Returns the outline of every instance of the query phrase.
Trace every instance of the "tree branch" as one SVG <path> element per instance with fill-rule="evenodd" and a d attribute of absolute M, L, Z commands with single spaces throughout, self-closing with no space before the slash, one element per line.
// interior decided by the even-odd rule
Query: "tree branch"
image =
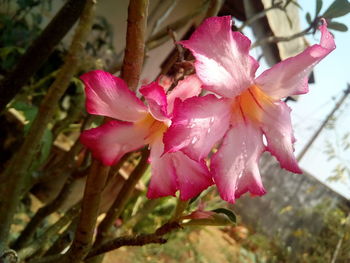
<path fill-rule="evenodd" d="M 166 243 L 167 240 L 162 237 L 166 234 L 174 230 L 181 228 L 180 224 L 176 222 L 169 222 L 157 229 L 154 233 L 150 234 L 142 234 L 135 236 L 129 236 L 119 237 L 104 244 L 97 248 L 92 250 L 88 255 L 87 258 L 95 257 L 99 255 L 119 248 L 123 246 L 142 246 L 148 244 L 155 243 L 162 244 Z"/>
<path fill-rule="evenodd" d="M 96 240 L 94 246 L 95 247 L 101 245 L 108 235 L 108 233 L 113 225 L 115 221 L 121 214 L 135 187 L 135 186 L 146 170 L 148 166 L 149 149 L 144 149 L 142 153 L 141 159 L 136 167 L 130 175 L 126 182 L 124 184 L 117 197 L 112 205 L 106 214 L 106 215 L 98 227 Z"/>
<path fill-rule="evenodd" d="M 38 114 L 33 122 L 25 141 L 17 153 L 13 157 L 4 173 L 4 177 L 7 182 L 2 184 L 2 194 L 7 196 L 6 200 L 0 200 L 0 255 L 7 245 L 10 226 L 25 185 L 28 180 L 27 176 L 35 154 L 39 149 L 41 140 L 47 126 L 54 114 L 59 100 L 66 90 L 70 82 L 78 67 L 78 62 L 89 33 L 90 31 L 94 14 L 94 0 L 89 0 L 84 9 L 80 21 L 73 38 L 71 46 L 67 55 L 63 66 L 59 72 L 56 79 L 50 88 L 41 105 Z M 30 68 L 31 63 L 27 63 L 26 68 Z"/>
<path fill-rule="evenodd" d="M 147 24 L 148 4 L 149 0 L 130 0 L 128 11 L 128 23 L 126 41 L 126 47 L 124 57 L 123 65 L 121 71 L 121 77 L 125 80 L 128 85 L 129 89 L 135 91 L 138 85 L 144 59 L 145 41 L 145 33 Z"/>
<path fill-rule="evenodd" d="M 46 205 L 40 208 L 36 213 L 31 219 L 22 232 L 14 244 L 12 248 L 17 250 L 23 247 L 28 241 L 32 239 L 32 237 L 37 229 L 37 228 L 47 216 L 54 212 L 63 204 L 71 190 L 73 184 L 74 178 L 69 176 L 60 192 L 56 198 Z"/>
<path fill-rule="evenodd" d="M 18 255 L 22 260 L 33 255 L 33 254 L 39 250 L 45 250 L 50 244 L 49 240 L 54 236 L 56 236 L 59 231 L 65 226 L 73 219 L 77 216 L 80 209 L 81 203 L 79 202 L 72 207 L 54 224 L 48 228 L 45 232 L 23 249 L 19 250 Z"/>
<path fill-rule="evenodd" d="M 20 90 L 22 86 L 26 84 L 32 76 L 47 59 L 57 45 L 79 18 L 82 12 L 84 6 L 87 0 L 69 0 L 61 9 L 43 31 L 39 37 L 35 40 L 20 59 L 16 66 L 4 79 L 0 85 L 0 113 Z"/>
<path fill-rule="evenodd" d="M 87 254 L 91 248 L 93 236 L 97 218 L 99 214 L 99 209 L 101 198 L 101 194 L 106 184 L 108 176 L 109 167 L 102 165 L 99 161 L 94 160 L 91 167 L 87 178 L 82 205 L 82 209 L 74 239 L 73 243 L 66 255 L 61 259 L 56 262 L 68 262 L 66 263 L 80 262 Z"/>

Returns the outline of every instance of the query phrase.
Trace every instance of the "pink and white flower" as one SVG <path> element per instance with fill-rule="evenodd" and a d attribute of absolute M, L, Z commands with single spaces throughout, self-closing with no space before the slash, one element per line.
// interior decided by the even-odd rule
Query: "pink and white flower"
<path fill-rule="evenodd" d="M 246 192 L 256 195 L 263 195 L 265 191 L 261 179 L 258 167 L 258 162 L 262 153 L 268 151 L 277 158 L 283 168 L 296 173 L 302 173 L 293 154 L 294 140 L 290 117 L 290 108 L 281 99 L 291 95 L 308 93 L 308 77 L 314 66 L 336 47 L 332 36 L 327 30 L 326 21 L 322 19 L 320 43 L 309 47 L 297 56 L 289 58 L 275 65 L 255 79 L 255 73 L 259 65 L 257 61 L 249 55 L 249 51 L 251 43 L 249 39 L 239 32 L 231 32 L 231 16 L 209 18 L 195 31 L 189 40 L 179 42 L 185 47 L 191 50 L 196 59 L 195 66 L 197 75 L 203 83 L 205 89 L 219 96 L 209 95 L 202 97 L 193 97 L 182 102 L 176 101 L 172 125 L 167 131 L 164 138 L 165 146 L 165 152 L 173 152 L 181 150 L 193 159 L 199 161 L 207 156 L 215 144 L 223 138 L 220 148 L 213 156 L 211 162 L 211 171 L 222 198 L 227 201 L 232 203 L 241 195 Z M 263 142 L 263 136 L 267 137 L 267 146 Z"/>
<path fill-rule="evenodd" d="M 197 195 L 213 183 L 212 178 L 204 161 L 194 161 L 181 152 L 164 154 L 163 135 L 170 125 L 175 99 L 180 101 L 199 94 L 201 90 L 201 81 L 195 76 L 189 76 L 178 84 L 167 98 L 162 86 L 155 82 L 141 88 L 140 92 L 144 96 L 147 106 L 129 90 L 125 82 L 121 79 L 101 70 L 97 70 L 84 74 L 81 78 L 85 85 L 87 111 L 91 114 L 102 115 L 113 119 L 96 128 L 84 131 L 79 139 L 86 147 L 90 149 L 94 158 L 109 166 L 117 163 L 124 154 L 138 149 L 148 144 L 151 149 L 150 157 L 152 176 L 147 195 L 150 199 L 174 194 L 179 190 L 181 200 L 187 200 Z"/>

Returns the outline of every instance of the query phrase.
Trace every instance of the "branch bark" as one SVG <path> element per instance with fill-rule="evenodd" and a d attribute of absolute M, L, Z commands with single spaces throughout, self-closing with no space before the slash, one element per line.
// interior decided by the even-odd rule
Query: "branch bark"
<path fill-rule="evenodd" d="M 101 198 L 101 194 L 106 184 L 108 176 L 109 167 L 102 165 L 99 161 L 94 160 L 90 169 L 89 175 L 88 175 L 85 188 L 82 206 L 82 209 L 74 239 L 73 243 L 69 250 L 61 260 L 61 258 L 56 262 L 65 262 L 69 263 L 80 262 L 88 253 L 92 245 L 92 241 L 97 218 L 99 214 L 99 209 Z"/>
<path fill-rule="evenodd" d="M 91 28 L 93 17 L 94 1 L 89 0 L 85 7 L 68 53 L 63 66 L 58 74 L 56 79 L 50 88 L 41 105 L 38 114 L 33 123 L 27 136 L 25 141 L 17 153 L 13 157 L 4 173 L 4 177 L 6 182 L 2 182 L 1 190 L 3 195 L 7 196 L 6 200 L 0 200 L 0 255 L 7 246 L 10 226 L 24 188 L 26 183 L 29 179 L 28 176 L 30 167 L 34 156 L 40 146 L 41 139 L 47 126 L 54 114 L 59 100 L 67 88 L 78 67 L 78 62 L 80 55 L 84 50 L 85 43 Z M 27 63 L 26 68 L 30 68 L 31 63 Z"/>
<path fill-rule="evenodd" d="M 135 187 L 135 186 L 146 170 L 148 166 L 149 149 L 144 149 L 142 153 L 141 159 L 136 167 L 130 175 L 128 179 L 123 186 L 114 202 L 106 214 L 106 215 L 98 227 L 96 240 L 94 246 L 95 247 L 101 245 L 105 240 L 108 235 L 108 233 L 113 225 L 115 221 L 121 214 Z"/>
<path fill-rule="evenodd" d="M 162 237 L 166 234 L 174 230 L 181 228 L 180 224 L 176 222 L 169 222 L 157 229 L 154 233 L 150 234 L 142 234 L 135 236 L 131 236 L 119 237 L 106 243 L 90 252 L 87 257 L 88 258 L 94 257 L 99 255 L 119 248 L 123 246 L 142 246 L 148 244 L 155 243 L 162 244 L 166 243 L 167 240 Z"/>
<path fill-rule="evenodd" d="M 144 59 L 145 43 L 146 28 L 147 24 L 148 4 L 149 0 L 130 0 L 128 11 L 128 23 L 126 41 L 126 46 L 123 64 L 121 72 L 121 78 L 125 80 L 128 85 L 129 89 L 135 91 L 138 85 L 143 64 Z"/>

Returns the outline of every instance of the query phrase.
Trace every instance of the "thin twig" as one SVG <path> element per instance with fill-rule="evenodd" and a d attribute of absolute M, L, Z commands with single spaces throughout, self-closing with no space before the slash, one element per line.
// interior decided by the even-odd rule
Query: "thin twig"
<path fill-rule="evenodd" d="M 58 254 L 60 253 L 66 248 L 70 245 L 73 240 L 74 234 L 78 221 L 78 217 L 74 220 L 72 220 L 68 227 L 65 229 L 63 233 L 61 233 L 57 240 L 53 243 L 51 247 L 45 252 L 45 256 Z"/>
<path fill-rule="evenodd" d="M 87 258 L 94 257 L 119 248 L 123 246 L 142 246 L 148 244 L 155 243 L 162 244 L 166 243 L 167 240 L 162 237 L 166 234 L 174 230 L 181 228 L 180 224 L 176 222 L 170 222 L 165 224 L 159 228 L 152 234 L 142 234 L 135 236 L 131 236 L 119 237 L 104 244 L 97 248 L 92 250 L 88 255 Z"/>
<path fill-rule="evenodd" d="M 112 205 L 106 214 L 106 215 L 98 227 L 96 240 L 94 246 L 95 247 L 101 245 L 107 236 L 116 219 L 120 216 L 135 187 L 135 186 L 146 170 L 148 166 L 149 149 L 144 149 L 142 153 L 141 159 L 136 167 L 130 175 L 126 182 L 124 184 L 117 197 Z"/>
<path fill-rule="evenodd" d="M 72 188 L 74 179 L 73 177 L 69 176 L 57 197 L 48 204 L 40 208 L 32 218 L 21 233 L 15 242 L 12 248 L 17 250 L 23 247 L 30 240 L 31 240 L 38 227 L 46 217 L 54 212 L 64 203 Z"/>
<path fill-rule="evenodd" d="M 165 11 L 158 17 L 153 26 L 151 29 L 149 34 L 152 35 L 158 30 L 159 26 L 163 24 L 164 22 L 169 16 L 172 12 L 176 6 L 178 4 L 179 0 L 170 0 L 172 1 L 168 1 L 168 6 L 166 6 Z M 166 1 L 162 1 L 162 3 L 166 3 Z M 158 6 L 157 9 L 159 8 Z"/>
<path fill-rule="evenodd" d="M 309 33 L 310 30 L 314 28 L 314 25 L 312 24 L 304 30 L 298 33 L 294 34 L 290 36 L 284 37 L 271 36 L 258 40 L 254 43 L 252 44 L 251 49 L 256 47 L 264 45 L 268 43 L 274 43 L 283 42 L 287 42 L 297 38 L 302 37 Z"/>
<path fill-rule="evenodd" d="M 55 224 L 51 226 L 41 235 L 33 241 L 27 246 L 25 248 L 18 251 L 18 254 L 21 259 L 25 259 L 25 258 L 29 257 L 39 250 L 43 250 L 47 249 L 50 244 L 49 240 L 54 236 L 56 236 L 59 231 L 65 226 L 73 219 L 77 216 L 80 209 L 81 203 L 79 202 L 68 210 Z"/>
<path fill-rule="evenodd" d="M 236 30 L 241 31 L 247 26 L 250 25 L 256 21 L 257 20 L 261 18 L 265 17 L 268 12 L 275 9 L 278 9 L 283 11 L 284 9 L 283 5 L 283 1 L 279 1 L 279 2 L 273 4 L 271 7 L 267 8 L 256 14 L 255 14 L 247 19 L 247 20 Z"/>
<path fill-rule="evenodd" d="M 148 234 L 142 234 L 135 236 L 129 236 L 119 237 L 108 242 L 95 249 L 91 250 L 87 256 L 86 255 L 85 261 L 90 261 L 95 257 L 103 254 L 117 249 L 123 246 L 141 246 L 154 243 L 160 244 L 164 244 L 167 240 L 163 238 L 164 235 L 173 231 L 181 228 L 180 224 L 176 222 L 169 222 L 158 228 L 154 233 Z M 46 263 L 61 262 L 60 260 L 62 256 L 61 254 L 56 254 L 58 255 L 53 255 L 37 259 L 32 260 L 28 263 Z"/>
<path fill-rule="evenodd" d="M 183 27 L 191 20 L 197 16 L 201 14 L 206 10 L 207 10 L 208 5 L 208 1 L 205 1 L 200 7 L 196 9 L 188 15 L 185 16 L 168 25 L 149 37 L 146 42 L 145 47 L 145 51 L 149 51 L 158 47 L 163 44 L 169 40 L 170 40 L 170 37 L 168 33 L 168 29 L 170 28 L 175 31 L 177 31 Z M 122 66 L 122 62 L 117 59 L 107 70 L 109 72 L 114 73 L 119 72 Z M 122 56 L 118 54 L 116 57 L 120 57 Z M 218 1 L 222 1 L 220 0 L 215 0 Z"/>
<path fill-rule="evenodd" d="M 82 94 L 77 94 L 73 96 L 72 95 L 70 108 L 68 109 L 66 117 L 56 123 L 52 130 L 53 138 L 56 138 L 69 124 L 73 123 L 78 120 L 81 115 L 82 115 L 85 102 L 85 96 L 81 93 Z"/>
<path fill-rule="evenodd" d="M 77 69 L 80 56 L 84 51 L 84 47 L 91 28 L 94 13 L 93 11 L 94 1 L 90 0 L 86 5 L 77 28 L 63 66 L 58 74 L 56 79 L 50 88 L 41 105 L 37 116 L 33 122 L 25 141 L 20 149 L 14 156 L 5 172 L 6 183 L 2 185 L 2 194 L 7 197 L 6 200 L 0 200 L 0 255 L 7 245 L 10 226 L 17 207 L 19 203 L 23 190 L 28 179 L 29 172 L 34 156 L 39 148 L 42 137 L 48 124 L 54 115 L 59 100 L 66 90 L 71 80 Z"/>

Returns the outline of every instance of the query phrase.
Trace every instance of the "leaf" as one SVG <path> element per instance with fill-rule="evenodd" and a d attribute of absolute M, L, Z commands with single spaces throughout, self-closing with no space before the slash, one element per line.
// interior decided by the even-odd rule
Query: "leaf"
<path fill-rule="evenodd" d="M 231 210 L 223 208 L 220 208 L 212 210 L 213 212 L 221 214 L 225 214 L 231 221 L 232 223 L 236 224 L 237 221 L 236 216 Z"/>
<path fill-rule="evenodd" d="M 350 11 L 350 3 L 346 0 L 335 0 L 329 7 L 322 16 L 323 17 L 327 19 L 330 19 L 343 16 L 349 13 Z"/>
<path fill-rule="evenodd" d="M 320 12 L 322 8 L 323 2 L 322 0 L 317 0 L 316 3 L 316 11 L 315 16 L 319 16 L 318 15 Z"/>
<path fill-rule="evenodd" d="M 211 215 L 206 218 L 191 219 L 190 221 L 182 223 L 183 226 L 190 225 L 203 225 L 220 226 L 236 224 L 236 218 L 235 214 L 231 211 L 227 209 L 223 208 L 218 208 L 210 211 L 215 213 Z"/>
<path fill-rule="evenodd" d="M 311 16 L 309 12 L 307 12 L 305 16 L 305 18 L 308 23 L 309 24 L 313 23 L 312 22 Z"/>
<path fill-rule="evenodd" d="M 328 23 L 328 28 L 338 31 L 342 32 L 346 32 L 348 31 L 348 27 L 345 24 L 333 21 L 332 21 Z"/>

